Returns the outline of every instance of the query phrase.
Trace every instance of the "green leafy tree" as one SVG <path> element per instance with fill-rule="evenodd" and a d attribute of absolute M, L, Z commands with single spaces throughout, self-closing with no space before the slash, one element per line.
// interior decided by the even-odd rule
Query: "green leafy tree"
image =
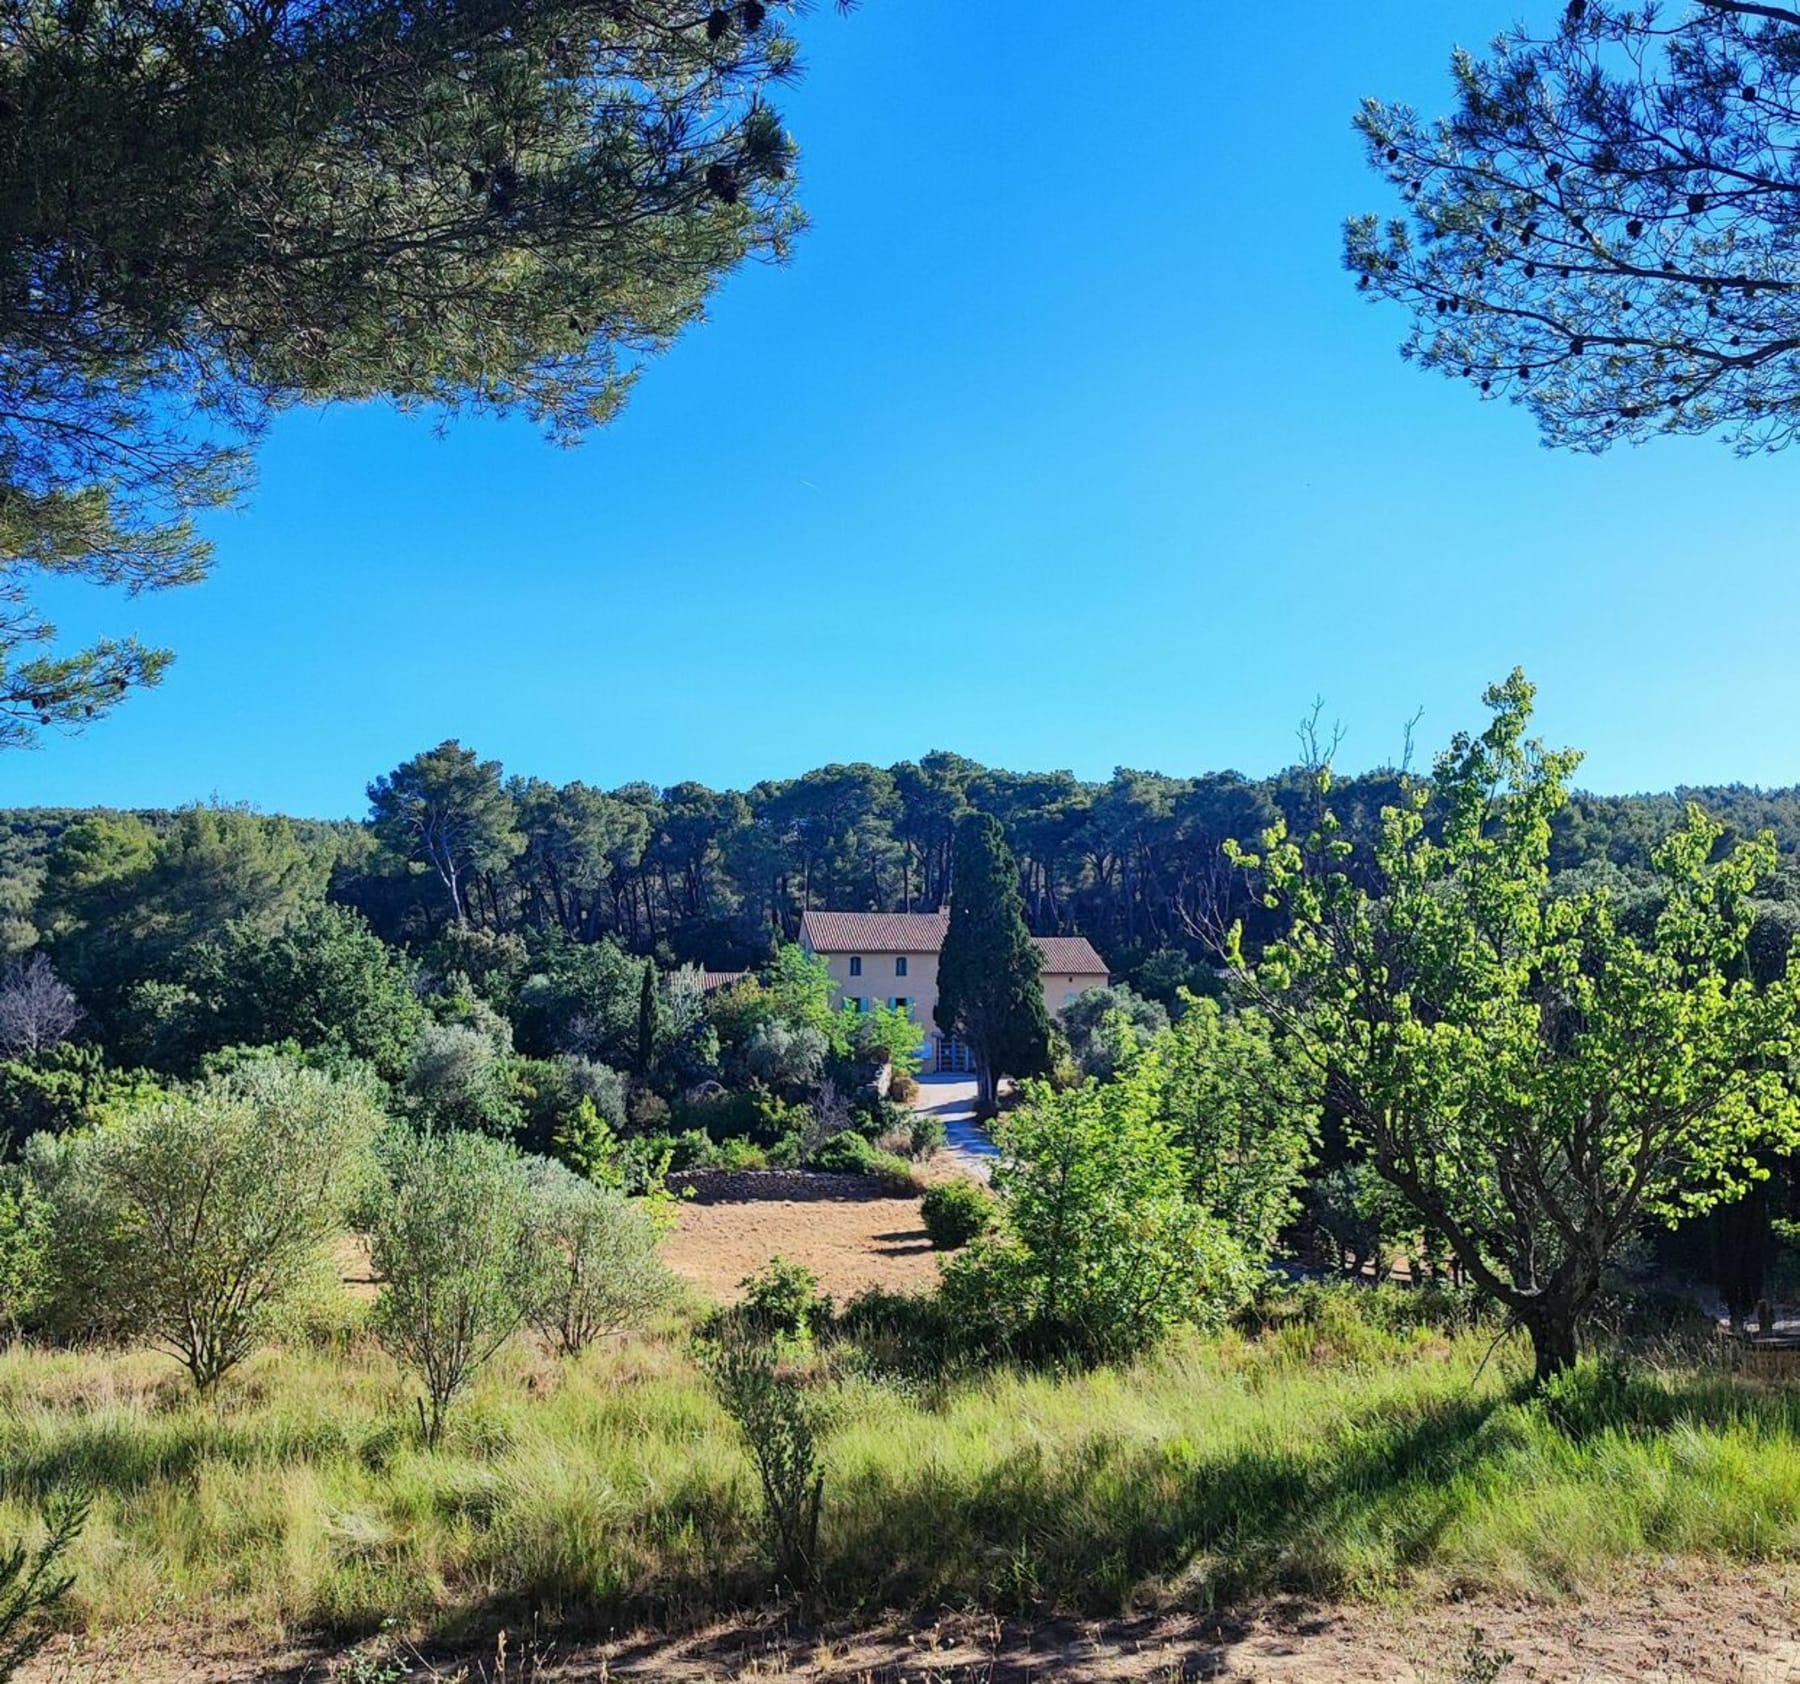
<path fill-rule="evenodd" d="M 944 1299 L 957 1323 L 979 1334 L 987 1330 L 1006 1348 L 1027 1356 L 1115 1360 L 1152 1345 L 1179 1321 L 1214 1317 L 1244 1296 L 1251 1276 L 1250 1258 L 1221 1221 L 1192 1197 L 1193 1165 L 1146 1084 L 1089 1082 L 1059 1095 L 1041 1087 L 1000 1128 L 1003 1157 L 993 1176 L 1000 1199 L 998 1229 L 960 1254 L 944 1269 Z"/>
<path fill-rule="evenodd" d="M 659 1023 L 659 1008 L 656 967 L 653 961 L 646 961 L 642 970 L 639 993 L 637 1025 L 636 1067 L 640 1076 L 648 1077 L 655 1065 Z"/>
<path fill-rule="evenodd" d="M 1141 1093 L 1150 1111 L 1170 1126 L 1189 1163 L 1193 1196 L 1227 1225 L 1233 1237 L 1253 1255 L 1266 1256 L 1299 1209 L 1298 1196 L 1320 1135 L 1322 1081 L 1300 1045 L 1280 1032 L 1267 1015 L 1254 1009 L 1224 1010 L 1215 1001 L 1185 997 L 1180 1017 L 1128 1062 L 1119 1080 Z"/>
<path fill-rule="evenodd" d="M 374 1273 L 382 1283 L 374 1317 L 377 1334 L 397 1359 L 421 1378 L 425 1394 L 420 1410 L 426 1441 L 439 1443 L 448 1411 L 482 1366 L 516 1333 L 543 1301 L 546 1257 L 538 1236 L 533 1182 L 525 1159 L 497 1140 L 463 1131 L 437 1134 L 402 1133 L 385 1144 L 386 1178 L 368 1213 L 368 1237 Z"/>
<path fill-rule="evenodd" d="M 0 205 L 0 345 L 9 397 L 0 448 L 0 744 L 25 742 L 44 725 L 78 727 L 161 673 L 167 654 L 124 638 L 62 652 L 32 587 L 71 578 L 141 592 L 196 580 L 210 559 L 193 517 L 242 493 L 249 449 L 272 414 L 297 403 L 382 397 L 442 411 L 523 412 L 566 440 L 610 418 L 646 359 L 697 318 L 717 280 L 750 255 L 780 256 L 796 230 L 789 143 L 770 96 L 795 67 L 786 8 L 758 3 L 701 11 L 656 0 L 622 9 L 588 0 L 419 7 L 386 0 L 265 8 L 9 3 L 0 7 L 0 104 L 10 179 L 30 185 Z"/>
<path fill-rule="evenodd" d="M 192 1052 L 196 1055 L 229 1046 L 252 1046 L 291 1042 L 305 1050 L 330 1048 L 366 1062 L 389 1081 L 404 1076 L 426 1017 L 405 959 L 377 938 L 360 915 L 338 906 L 320 906 L 298 916 L 270 934 L 253 922 L 230 922 L 215 938 L 202 943 L 188 961 L 183 979 L 192 1001 Z"/>
<path fill-rule="evenodd" d="M 67 1155 L 49 1189 L 56 1289 L 65 1324 L 150 1340 L 177 1356 L 203 1395 L 265 1340 L 281 1310 L 324 1263 L 325 1251 L 367 1183 L 380 1113 L 365 1090 L 279 1059 L 250 1061 L 229 1078 L 152 1102 L 69 1142 Z"/>
<path fill-rule="evenodd" d="M 1518 671 L 1485 695 L 1493 720 L 1481 735 L 1459 734 L 1437 759 L 1433 778 L 1386 812 L 1372 852 L 1380 893 L 1361 886 L 1330 800 L 1330 768 L 1319 769 L 1317 815 L 1301 838 L 1273 826 L 1258 861 L 1268 892 L 1289 916 L 1289 930 L 1246 978 L 1308 1050 L 1352 1139 L 1484 1291 L 1505 1306 L 1530 1335 L 1540 1383 L 1574 1362 L 1581 1318 L 1601 1287 L 1607 1264 L 1646 1219 L 1676 1220 L 1734 1196 L 1760 1175 L 1758 1149 L 1792 1146 L 1800 1127 L 1789 1069 L 1800 997 L 1786 979 L 1759 989 L 1743 963 L 1757 885 L 1775 863 L 1767 837 L 1721 852 L 1721 827 L 1696 807 L 1653 856 L 1665 898 L 1648 938 L 1625 932 L 1604 889 L 1558 896 L 1548 874 L 1551 827 L 1579 757 L 1527 739 L 1533 689 Z"/>
<path fill-rule="evenodd" d="M 1072 1054 L 1085 1072 L 1104 1079 L 1114 1075 L 1122 1059 L 1139 1049 L 1169 1025 L 1169 1012 L 1159 1001 L 1144 998 L 1126 984 L 1087 989 L 1063 1006 L 1058 1019 L 1069 1041 Z"/>
<path fill-rule="evenodd" d="M 599 1185 L 553 1162 L 540 1161 L 533 1165 L 536 1233 L 545 1250 L 543 1288 L 531 1315 L 534 1323 L 562 1354 L 575 1357 L 602 1336 L 642 1323 L 672 1301 L 677 1285 L 658 1255 L 661 1207 L 649 1199 L 629 1199 L 615 1188 Z"/>
<path fill-rule="evenodd" d="M 1028 1077 L 1046 1074 L 1050 1067 L 1050 1029 L 1042 988 L 1042 958 L 1027 929 L 1017 866 L 998 821 L 986 814 L 971 814 L 957 825 L 950 921 L 939 960 L 935 1022 L 944 1033 L 964 1039 L 974 1051 L 981 1101 L 993 1105 L 1000 1076 Z"/>
<path fill-rule="evenodd" d="M 524 843 L 515 828 L 516 808 L 502 781 L 500 762 L 484 761 L 452 739 L 418 755 L 373 782 L 368 789 L 372 830 L 393 853 L 436 875 L 449 902 L 456 925 L 467 923 L 469 879 L 507 865 Z"/>
<path fill-rule="evenodd" d="M 1678 9 L 1571 0 L 1548 35 L 1516 30 L 1497 40 L 1486 58 L 1460 50 L 1452 61 L 1457 107 L 1448 119 L 1423 121 L 1409 107 L 1366 101 L 1357 119 L 1373 167 L 1399 191 L 1405 212 L 1387 222 L 1365 215 L 1348 223 L 1345 261 L 1367 293 L 1401 302 L 1415 318 L 1404 349 L 1417 363 L 1528 407 L 1548 442 L 1597 452 L 1617 440 L 1719 429 L 1745 451 L 1788 444 L 1800 415 L 1794 364 L 1792 217 L 1800 186 L 1795 160 L 1800 131 L 1800 8 L 1785 4 L 1697 0 Z"/>

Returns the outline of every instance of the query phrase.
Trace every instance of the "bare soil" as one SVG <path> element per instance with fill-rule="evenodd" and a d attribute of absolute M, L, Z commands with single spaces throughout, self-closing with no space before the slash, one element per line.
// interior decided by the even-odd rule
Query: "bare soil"
<path fill-rule="evenodd" d="M 824 1290 L 841 1299 L 874 1285 L 894 1290 L 928 1287 L 937 1280 L 936 1255 L 921 1224 L 919 1198 L 841 1194 L 829 1197 L 760 1199 L 713 1203 L 689 1202 L 681 1206 L 677 1227 L 664 1241 L 663 1256 L 672 1269 L 709 1297 L 726 1302 L 737 1296 L 742 1281 L 777 1256 L 811 1267 Z"/>
<path fill-rule="evenodd" d="M 564 1645 L 515 1633 L 506 1640 L 504 1672 L 497 1667 L 495 1643 L 462 1654 L 380 1651 L 405 1672 L 352 1671 L 345 1653 L 207 1648 L 197 1635 L 161 1629 L 121 1635 L 105 1645 L 58 1646 L 20 1672 L 21 1684 L 249 1684 L 366 1677 L 573 1684 L 637 1677 L 665 1684 L 742 1684 L 793 1679 L 828 1684 L 1014 1684 L 1053 1679 L 1082 1684 L 1179 1684 L 1212 1678 L 1253 1684 L 1800 1684 L 1800 1587 L 1789 1570 L 1712 1568 L 1670 1563 L 1647 1569 L 1612 1595 L 1550 1605 L 1475 1599 L 1430 1605 L 1344 1606 L 1281 1601 L 1234 1614 L 1169 1614 L 1115 1622 L 1013 1622 L 972 1614 L 825 1631 L 806 1629 L 776 1614 L 676 1637 L 652 1636 L 592 1645 Z"/>

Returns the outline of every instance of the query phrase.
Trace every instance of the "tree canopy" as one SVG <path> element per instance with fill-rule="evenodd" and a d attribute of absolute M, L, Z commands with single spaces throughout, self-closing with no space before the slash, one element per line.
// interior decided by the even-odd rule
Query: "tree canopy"
<path fill-rule="evenodd" d="M 1347 868 L 1355 849 L 1331 810 L 1329 766 L 1318 770 L 1319 807 L 1302 835 L 1272 826 L 1259 865 L 1289 927 L 1242 976 L 1307 1048 L 1331 1106 L 1376 1172 L 1408 1202 L 1423 1229 L 1442 1236 L 1469 1275 L 1531 1333 L 1540 1380 L 1574 1361 L 1578 1326 L 1623 1243 L 1647 1220 L 1675 1221 L 1740 1193 L 1763 1173 L 1755 1154 L 1800 1143 L 1800 1115 L 1791 1070 L 1800 987 L 1786 978 L 1759 986 L 1745 963 L 1755 887 L 1774 863 L 1767 837 L 1721 849 L 1722 828 L 1696 807 L 1655 853 L 1663 904 L 1643 936 L 1624 928 L 1606 887 L 1554 893 L 1549 868 L 1551 825 L 1579 757 L 1527 738 L 1534 691 L 1518 672 L 1486 693 L 1493 720 L 1481 735 L 1459 734 L 1437 759 L 1432 779 L 1388 811 L 1372 848 L 1373 892 Z"/>
<path fill-rule="evenodd" d="M 1408 107 L 1367 100 L 1356 120 L 1373 166 L 1402 195 L 1403 215 L 1353 217 L 1346 230 L 1345 263 L 1371 295 L 1400 301 L 1415 317 L 1403 349 L 1421 364 L 1528 406 L 1548 443 L 1592 451 L 1650 434 L 1720 431 L 1744 451 L 1787 445 L 1800 421 L 1800 321 L 1793 304 L 1800 277 L 1792 230 L 1800 195 L 1800 7 L 1737 0 L 1694 0 L 1671 14 L 1660 7 L 1568 0 L 1557 28 L 1540 37 L 1519 29 L 1498 39 L 1486 57 L 1459 50 L 1452 63 L 1457 105 L 1449 117 L 1427 122 Z"/>
<path fill-rule="evenodd" d="M 74 577 L 139 591 L 197 580 L 210 558 L 192 517 L 242 494 L 251 446 L 271 413 L 294 403 L 384 396 L 445 411 L 520 410 L 567 440 L 614 414 L 643 362 L 697 317 L 717 279 L 750 255 L 781 257 L 799 226 L 791 182 L 793 148 L 769 96 L 796 68 L 785 3 L 754 0 L 708 10 L 648 0 L 625 7 L 586 0 L 413 5 L 386 0 L 196 6 L 109 0 L 0 2 L 0 355 L 9 399 L 0 418 L 0 747 L 28 742 L 42 725 L 80 726 L 161 673 L 168 655 L 126 638 L 61 651 L 33 588 L 45 578 Z"/>

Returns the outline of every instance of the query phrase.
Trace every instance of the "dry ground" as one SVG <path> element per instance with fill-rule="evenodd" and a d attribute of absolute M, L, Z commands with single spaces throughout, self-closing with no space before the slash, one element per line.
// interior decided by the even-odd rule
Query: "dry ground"
<path fill-rule="evenodd" d="M 841 1300 L 873 1285 L 896 1290 L 931 1286 L 938 1276 L 935 1255 L 921 1224 L 917 1197 L 837 1197 L 683 1203 L 676 1228 L 664 1241 L 663 1256 L 673 1270 L 709 1297 L 726 1301 L 736 1296 L 740 1282 L 778 1255 L 811 1267 L 825 1290 Z"/>
<path fill-rule="evenodd" d="M 1676 1684 L 1800 1684 L 1800 1605 L 1793 1575 L 1773 1570 L 1693 1569 L 1669 1563 L 1638 1576 L 1613 1597 L 1552 1606 L 1472 1601 L 1424 1607 L 1267 1605 L 1238 1616 L 1169 1615 L 1100 1624 L 1065 1622 L 1031 1625 L 972 1615 L 819 1634 L 772 1617 L 675 1638 L 656 1637 L 573 1648 L 514 1635 L 507 1643 L 506 1679 L 517 1684 L 599 1684 L 604 1679 L 643 1678 L 665 1684 L 1013 1684 L 1056 1679 L 1078 1684 L 1180 1684 L 1209 1678 L 1244 1684 L 1488 1684 Z M 175 1633 L 147 1628 L 98 1650 L 57 1649 L 25 1668 L 20 1684 L 301 1684 L 305 1681 L 399 1676 L 314 1653 L 214 1652 L 202 1658 Z M 493 1644 L 472 1656 L 405 1656 L 410 1680 L 496 1679 Z M 1492 1656 L 1507 1649 L 1515 1657 L 1495 1675 L 1465 1665 L 1472 1641 Z"/>

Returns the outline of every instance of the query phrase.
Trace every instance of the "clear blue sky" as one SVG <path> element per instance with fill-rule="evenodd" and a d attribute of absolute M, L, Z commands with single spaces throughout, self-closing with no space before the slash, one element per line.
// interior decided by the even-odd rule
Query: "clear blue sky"
<path fill-rule="evenodd" d="M 1343 214 L 1388 206 L 1348 127 L 1365 91 L 1443 108 L 1452 43 L 1483 43 L 1519 0 L 1394 0 L 1284 12 L 1159 0 L 1106 13 L 1014 0 L 871 0 L 848 20 L 824 7 L 805 24 L 810 76 L 788 102 L 814 226 L 789 267 L 740 273 L 681 344 L 649 370 L 623 419 L 574 452 L 548 446 L 522 425 L 433 426 L 377 408 L 294 414 L 272 434 L 250 510 L 217 522 L 217 573 L 204 585 L 145 603 L 81 599 L 64 616 L 70 632 L 132 629 L 179 650 L 167 682 L 86 735 L 4 759 L 0 802 L 167 804 L 213 796 L 315 816 L 361 813 L 368 778 L 447 736 L 553 780 L 748 783 L 834 760 L 893 761 L 944 746 L 1011 768 L 1273 769 L 1292 759 L 1294 722 L 1316 694 L 1347 727 L 1346 764 L 1386 760 L 1416 707 L 1423 746 L 1476 719 L 1481 686 L 1521 662 L 1538 682 L 1545 735 L 1589 750 L 1583 782 L 1611 791 L 1711 780 L 1800 781 L 1800 582 L 1793 455 L 1741 463 L 1712 440 L 1667 441 L 1593 460 L 1544 452 L 1526 416 L 1400 364 L 1398 313 L 1364 304 L 1337 266 Z"/>

